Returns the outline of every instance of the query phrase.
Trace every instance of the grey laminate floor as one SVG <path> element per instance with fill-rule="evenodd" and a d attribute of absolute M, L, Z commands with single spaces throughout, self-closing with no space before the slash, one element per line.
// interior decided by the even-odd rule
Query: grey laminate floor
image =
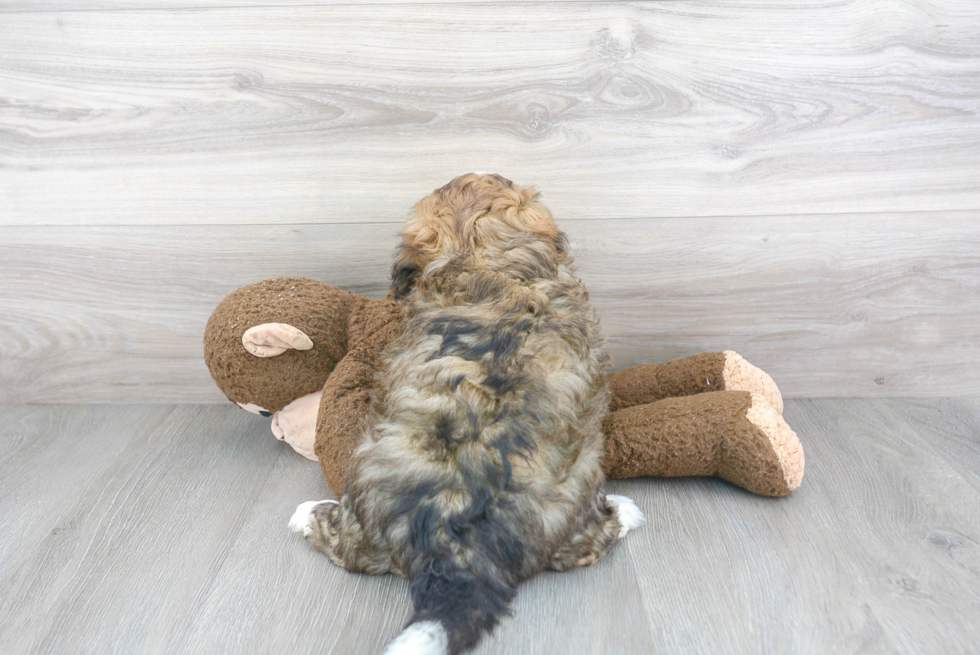
<path fill-rule="evenodd" d="M 568 573 L 542 575 L 521 587 L 514 614 L 480 649 L 480 653 L 819 652 L 969 652 L 980 642 L 980 399 L 972 399 L 787 401 L 785 414 L 806 445 L 807 473 L 802 488 L 787 499 L 763 499 L 712 479 L 645 479 L 610 483 L 613 490 L 634 497 L 649 521 L 596 566 Z M 0 639 L 3 652 L 377 653 L 409 615 L 407 582 L 391 576 L 374 578 L 343 572 L 286 530 L 286 521 L 296 503 L 327 494 L 316 467 L 270 437 L 267 423 L 230 406 L 8 406 L 0 433 Z"/>

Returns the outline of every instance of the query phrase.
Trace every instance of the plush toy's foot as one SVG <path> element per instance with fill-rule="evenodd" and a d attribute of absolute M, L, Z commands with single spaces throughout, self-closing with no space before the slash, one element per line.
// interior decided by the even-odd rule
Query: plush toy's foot
<path fill-rule="evenodd" d="M 644 476 L 672 477 L 685 476 L 718 476 L 757 494 L 768 496 L 785 496 L 800 486 L 804 468 L 803 450 L 795 433 L 761 394 L 738 391 L 721 391 L 664 399 L 611 412 L 604 423 L 605 445 L 604 470 L 609 478 L 624 478 Z"/>
<path fill-rule="evenodd" d="M 781 415 L 783 411 L 783 401 L 780 391 L 773 380 L 766 372 L 750 363 L 737 353 L 733 351 L 723 351 L 724 356 L 722 372 L 723 390 L 740 391 L 746 391 L 762 395 L 769 404 L 773 408 Z"/>
<path fill-rule="evenodd" d="M 722 441 L 722 453 L 718 462 L 718 476 L 760 495 L 773 496 L 786 496 L 800 486 L 804 471 L 804 456 L 801 444 L 797 436 L 780 414 L 761 394 L 752 393 L 751 403 L 745 413 L 746 424 L 754 429 L 734 430 L 729 438 Z"/>

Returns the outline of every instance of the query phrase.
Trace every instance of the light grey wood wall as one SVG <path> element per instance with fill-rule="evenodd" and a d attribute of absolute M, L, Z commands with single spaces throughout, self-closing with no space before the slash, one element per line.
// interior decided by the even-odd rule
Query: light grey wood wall
<path fill-rule="evenodd" d="M 202 361 L 200 339 L 208 314 L 226 293 L 246 283 L 276 275 L 305 275 L 380 296 L 400 222 L 416 199 L 463 171 L 490 170 L 538 187 L 572 240 L 580 270 L 601 313 L 617 366 L 717 349 L 733 348 L 772 373 L 787 396 L 947 395 L 980 391 L 980 3 L 949 0 L 584 3 L 407 3 L 278 5 L 274 3 L 100 0 L 0 3 L 0 402 L 220 402 Z"/>

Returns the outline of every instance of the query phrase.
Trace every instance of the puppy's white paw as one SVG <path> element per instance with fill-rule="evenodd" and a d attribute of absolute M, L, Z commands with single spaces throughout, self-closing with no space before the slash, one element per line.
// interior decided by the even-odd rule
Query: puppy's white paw
<path fill-rule="evenodd" d="M 384 651 L 383 655 L 445 655 L 448 651 L 448 636 L 442 625 L 436 621 L 424 621 L 411 624 L 390 643 Z"/>
<path fill-rule="evenodd" d="M 609 504 L 616 508 L 617 514 L 621 527 L 618 537 L 622 539 L 629 531 L 638 527 L 645 521 L 644 515 L 631 499 L 618 495 L 607 494 L 606 499 Z"/>
<path fill-rule="evenodd" d="M 289 521 L 288 526 L 293 532 L 302 533 L 304 537 L 308 537 L 313 531 L 312 523 L 313 521 L 313 511 L 316 506 L 322 504 L 327 503 L 338 504 L 337 500 L 323 500 L 321 501 L 308 501 L 300 504 L 295 511 Z"/>

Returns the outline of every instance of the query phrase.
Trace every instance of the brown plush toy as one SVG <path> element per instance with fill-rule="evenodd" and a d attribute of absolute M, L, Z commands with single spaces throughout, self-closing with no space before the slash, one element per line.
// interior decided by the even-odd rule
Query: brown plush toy
<path fill-rule="evenodd" d="M 272 432 L 306 458 L 319 460 L 326 483 L 338 498 L 342 493 L 348 461 L 360 438 L 360 420 L 366 415 L 376 374 L 382 366 L 382 352 L 399 330 L 401 316 L 398 303 L 353 294 L 316 280 L 290 277 L 267 280 L 238 289 L 221 302 L 208 321 L 205 336 L 205 359 L 215 381 L 228 398 L 247 410 L 272 417 Z M 762 496 L 786 496 L 800 485 L 804 468 L 803 450 L 795 433 L 782 418 L 782 398 L 771 377 L 732 351 L 704 353 L 663 363 L 642 364 L 607 375 L 612 399 L 604 425 L 605 445 L 604 470 L 609 478 L 648 476 L 717 476 Z"/>

